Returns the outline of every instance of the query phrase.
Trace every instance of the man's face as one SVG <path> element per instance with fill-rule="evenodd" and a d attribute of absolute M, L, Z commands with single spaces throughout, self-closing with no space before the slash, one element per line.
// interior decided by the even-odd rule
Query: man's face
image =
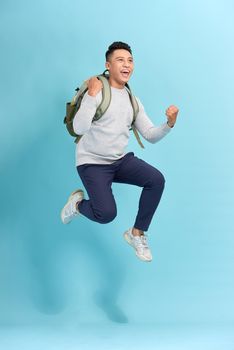
<path fill-rule="evenodd" d="M 105 67 L 109 70 L 110 78 L 118 83 L 118 84 L 123 85 L 128 82 L 130 78 L 134 68 L 133 58 L 129 51 L 128 51 L 124 49 L 118 49 L 114 51 L 113 52 L 108 60 L 110 61 L 107 61 Z"/>

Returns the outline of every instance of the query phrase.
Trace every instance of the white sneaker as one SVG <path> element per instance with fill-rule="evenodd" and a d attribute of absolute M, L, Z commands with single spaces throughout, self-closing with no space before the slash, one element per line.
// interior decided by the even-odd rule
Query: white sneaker
<path fill-rule="evenodd" d="M 152 255 L 150 250 L 147 244 L 146 237 L 145 235 L 138 236 L 134 236 L 132 233 L 132 228 L 131 228 L 125 232 L 124 235 L 125 240 L 135 249 L 137 257 L 142 260 L 145 261 L 150 262 L 152 259 Z"/>
<path fill-rule="evenodd" d="M 69 197 L 67 202 L 61 212 L 61 219 L 64 224 L 66 224 L 70 222 L 73 218 L 79 214 L 80 215 L 79 211 L 77 207 L 77 202 L 82 200 L 83 198 L 84 200 L 84 194 L 83 190 L 79 189 L 76 191 L 71 193 L 71 194 Z"/>

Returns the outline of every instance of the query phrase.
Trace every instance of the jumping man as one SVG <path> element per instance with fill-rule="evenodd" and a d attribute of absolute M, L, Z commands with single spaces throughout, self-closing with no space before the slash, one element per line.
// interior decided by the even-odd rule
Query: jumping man
<path fill-rule="evenodd" d="M 133 115 L 133 109 L 126 86 L 134 70 L 134 63 L 131 49 L 128 44 L 121 42 L 115 42 L 109 46 L 106 55 L 106 61 L 105 66 L 109 74 L 109 82 L 111 89 L 111 101 L 108 109 L 99 120 L 91 122 L 97 109 L 101 102 L 103 85 L 101 81 L 95 77 L 91 77 L 87 82 L 88 90 L 85 94 L 73 121 L 73 127 L 76 134 L 83 135 L 76 147 L 76 168 L 90 199 L 85 199 L 83 190 L 79 189 L 72 193 L 61 212 L 62 223 L 67 224 L 77 215 L 81 215 L 93 221 L 103 224 L 111 222 L 117 215 L 116 203 L 111 188 L 113 182 L 129 184 L 142 187 L 137 214 L 133 225 L 123 233 L 124 238 L 135 250 L 137 257 L 144 261 L 152 261 L 152 255 L 148 245 L 145 233 L 149 228 L 151 221 L 160 201 L 164 189 L 165 179 L 162 173 L 157 169 L 143 160 L 135 156 L 133 152 L 125 152 L 129 140 L 129 136 Z M 134 125 L 143 138 L 151 143 L 156 143 L 169 133 L 176 123 L 177 115 L 179 111 L 177 107 L 173 105 L 169 106 L 166 110 L 167 121 L 159 126 L 155 126 L 146 113 L 140 100 L 136 97 L 139 109 Z"/>

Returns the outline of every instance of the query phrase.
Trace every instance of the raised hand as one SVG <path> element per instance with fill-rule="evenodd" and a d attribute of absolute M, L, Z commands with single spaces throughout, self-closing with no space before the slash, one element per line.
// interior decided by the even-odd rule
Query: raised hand
<path fill-rule="evenodd" d="M 168 122 L 167 122 L 170 127 L 173 127 L 176 122 L 177 117 L 179 110 L 176 106 L 172 105 L 168 107 L 165 114 L 166 114 L 167 118 L 168 118 Z"/>
<path fill-rule="evenodd" d="M 86 80 L 86 82 L 88 89 L 88 94 L 91 96 L 96 96 L 98 93 L 103 87 L 103 85 L 101 81 L 96 77 L 91 77 L 90 79 Z"/>

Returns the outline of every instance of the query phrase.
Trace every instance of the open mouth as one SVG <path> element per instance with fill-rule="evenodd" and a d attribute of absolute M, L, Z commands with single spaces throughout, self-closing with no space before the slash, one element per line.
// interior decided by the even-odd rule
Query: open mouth
<path fill-rule="evenodd" d="M 121 75 L 125 78 L 128 78 L 130 74 L 130 71 L 126 70 L 122 70 L 124 71 L 121 71 Z"/>

